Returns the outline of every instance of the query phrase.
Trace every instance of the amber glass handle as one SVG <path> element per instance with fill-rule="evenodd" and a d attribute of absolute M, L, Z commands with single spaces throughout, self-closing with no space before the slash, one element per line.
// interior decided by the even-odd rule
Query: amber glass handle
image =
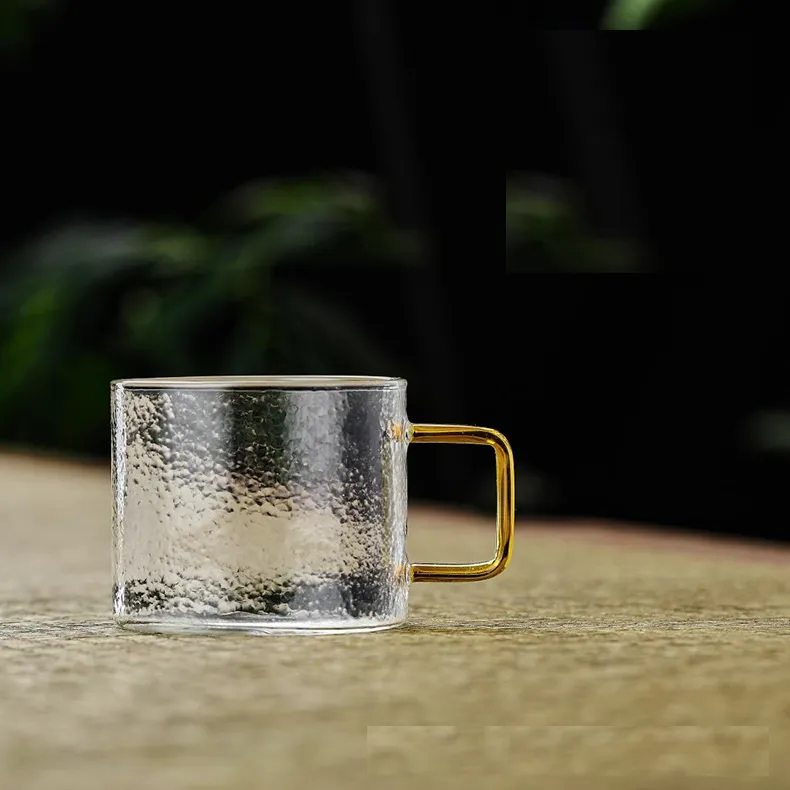
<path fill-rule="evenodd" d="M 427 582 L 448 582 L 481 581 L 492 578 L 504 571 L 511 557 L 513 543 L 515 514 L 514 493 L 514 464 L 512 450 L 505 436 L 493 429 L 474 426 L 418 424 L 410 426 L 412 443 L 445 443 L 487 445 L 494 449 L 496 462 L 497 514 L 497 539 L 495 556 L 490 560 L 482 563 L 462 564 L 431 564 L 417 563 L 410 565 L 412 581 Z"/>

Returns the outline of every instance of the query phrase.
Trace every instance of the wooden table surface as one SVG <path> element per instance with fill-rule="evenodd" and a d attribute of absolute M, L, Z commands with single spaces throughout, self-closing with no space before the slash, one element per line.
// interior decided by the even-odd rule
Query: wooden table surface
<path fill-rule="evenodd" d="M 482 584 L 413 585 L 409 625 L 393 631 L 351 636 L 299 637 L 237 636 L 155 637 L 120 631 L 110 622 L 109 481 L 107 469 L 0 453 L 0 789 L 5 790 L 167 790 L 450 787 L 623 789 L 790 788 L 790 550 L 728 544 L 597 525 L 519 522 L 513 563 L 501 577 Z M 410 557 L 423 561 L 473 560 L 491 554 L 494 524 L 478 517 L 413 507 L 410 519 Z"/>

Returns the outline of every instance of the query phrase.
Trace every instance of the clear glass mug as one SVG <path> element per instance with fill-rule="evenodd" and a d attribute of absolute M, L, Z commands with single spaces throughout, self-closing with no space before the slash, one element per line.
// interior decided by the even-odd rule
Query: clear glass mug
<path fill-rule="evenodd" d="M 313 633 L 371 631 L 397 626 L 406 620 L 408 588 L 411 581 L 482 581 L 503 572 L 512 552 L 514 525 L 513 454 L 505 437 L 491 429 L 471 426 L 410 424 L 406 412 L 406 381 L 400 378 L 323 376 L 319 377 L 182 378 L 125 380 L 112 382 L 114 616 L 121 626 L 154 633 L 230 630 L 266 633 Z M 496 552 L 491 560 L 473 564 L 409 564 L 406 553 L 407 515 L 407 448 L 413 442 L 484 444 L 495 449 L 498 509 Z"/>

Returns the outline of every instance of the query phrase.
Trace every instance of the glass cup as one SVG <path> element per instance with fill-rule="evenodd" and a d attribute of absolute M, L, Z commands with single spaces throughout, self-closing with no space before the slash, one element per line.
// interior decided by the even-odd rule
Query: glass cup
<path fill-rule="evenodd" d="M 481 581 L 502 573 L 511 555 L 514 527 L 513 456 L 505 436 L 491 429 L 471 426 L 411 424 L 406 415 L 406 380 L 386 377 L 289 377 L 169 378 L 120 380 L 112 383 L 114 617 L 123 627 L 158 633 L 228 630 L 267 633 L 313 633 L 371 631 L 397 626 L 406 620 L 408 590 L 411 581 Z M 496 552 L 491 560 L 472 564 L 409 564 L 406 552 L 407 516 L 407 449 L 411 442 L 485 444 L 495 450 L 498 507 Z"/>

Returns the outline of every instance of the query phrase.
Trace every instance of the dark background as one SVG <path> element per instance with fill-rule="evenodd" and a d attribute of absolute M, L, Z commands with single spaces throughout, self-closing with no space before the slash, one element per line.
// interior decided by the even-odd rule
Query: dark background
<path fill-rule="evenodd" d="M 782 289 L 750 273 L 767 262 L 763 228 L 767 198 L 760 182 L 768 142 L 757 133 L 752 45 L 742 4 L 722 4 L 698 17 L 671 19 L 645 32 L 595 31 L 604 3 L 574 7 L 540 3 L 505 19 L 464 10 L 428 16 L 422 7 L 370 2 L 276 6 L 103 3 L 63 2 L 37 17 L 23 46 L 6 53 L 0 83 L 3 106 L 3 275 L 12 285 L 25 273 L 14 252 L 65 218 L 197 224 L 217 198 L 252 180 L 354 171 L 374 177 L 393 223 L 426 239 L 415 268 L 307 263 L 277 270 L 274 280 L 319 293 L 383 349 L 380 359 L 325 356 L 326 372 L 296 356 L 247 355 L 246 374 L 322 372 L 406 375 L 410 380 L 410 415 L 415 421 L 474 422 L 499 428 L 510 437 L 517 458 L 519 510 L 524 514 L 588 515 L 785 539 L 790 509 L 782 492 L 790 450 L 782 437 L 788 396 L 783 367 L 787 333 Z M 70 401 L 86 427 L 58 434 L 41 416 L 73 361 L 69 351 L 54 352 L 0 407 L 0 441 L 106 457 L 107 414 L 105 382 L 110 375 L 221 374 L 231 325 L 207 318 L 191 368 L 182 370 L 153 353 L 125 363 L 108 351 L 107 376 L 85 377 L 84 396 Z M 412 496 L 491 508 L 494 472 L 484 452 L 425 446 L 409 454 Z M 527 215 L 518 256 L 503 247 L 502 173 L 508 184 L 529 184 L 531 207 L 571 193 L 574 216 L 549 227 Z M 629 250 L 634 271 L 595 268 L 615 253 L 592 254 L 602 240 Z M 10 334 L 22 305 L 9 284 L 2 318 Z M 63 319 L 70 330 L 111 302 L 99 300 Z M 98 330 L 75 331 L 88 349 Z M 36 262 L 29 281 L 47 278 Z M 580 241 L 568 251 L 566 240 L 578 231 Z M 30 340 L 29 356 L 46 354 Z"/>

